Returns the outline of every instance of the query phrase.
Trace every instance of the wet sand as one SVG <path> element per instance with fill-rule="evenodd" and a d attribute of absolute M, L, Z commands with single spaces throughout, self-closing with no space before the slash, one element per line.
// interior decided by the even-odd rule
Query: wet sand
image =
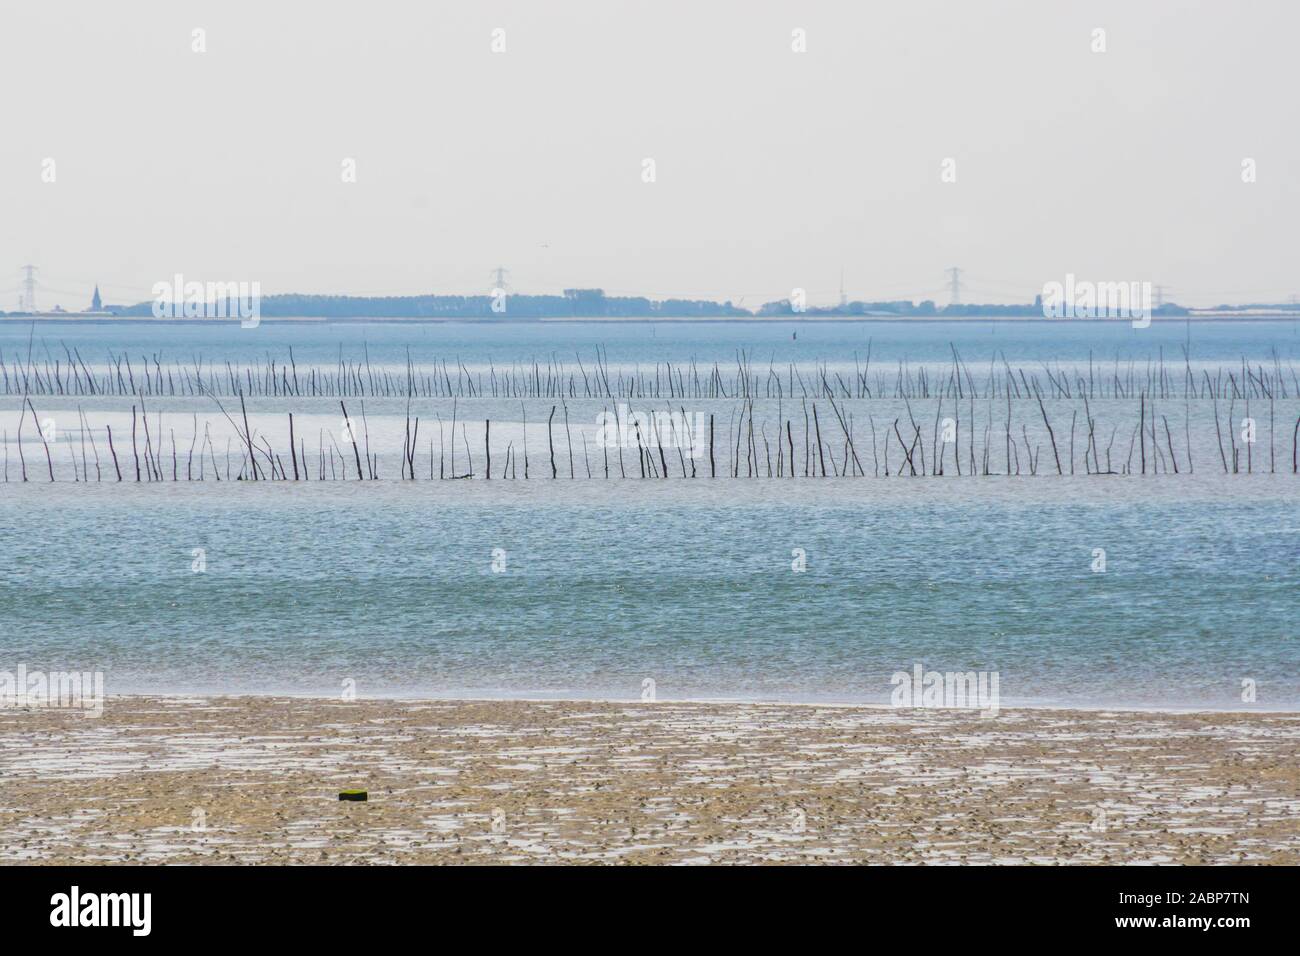
<path fill-rule="evenodd" d="M 54 710 L 0 710 L 0 863 L 962 863 L 1300 864 L 1300 715 L 1005 710 L 993 720 L 968 712 L 761 704 L 432 701 L 110 697 L 100 719 Z M 369 802 L 339 802 L 344 788 L 368 789 Z"/>

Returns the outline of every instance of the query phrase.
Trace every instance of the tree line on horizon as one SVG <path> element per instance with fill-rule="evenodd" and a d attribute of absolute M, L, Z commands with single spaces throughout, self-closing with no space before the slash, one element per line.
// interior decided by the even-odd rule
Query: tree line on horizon
<path fill-rule="evenodd" d="M 553 318 L 727 318 L 801 316 L 925 317 L 984 316 L 1030 317 L 1043 315 L 1041 301 L 1022 303 L 978 303 L 938 305 L 932 300 L 853 301 L 833 306 L 810 306 L 798 311 L 789 298 L 768 302 L 753 310 L 725 301 L 680 298 L 652 299 L 641 296 L 607 296 L 602 288 L 564 290 L 563 295 L 477 295 L 357 296 L 290 293 L 260 298 L 261 317 L 477 319 L 487 321 Z M 129 305 L 103 305 L 104 311 L 123 317 L 152 317 L 154 302 L 148 301 Z M 1217 310 L 1230 311 L 1257 309 L 1300 312 L 1300 304 L 1264 304 L 1220 305 Z M 1156 315 L 1171 316 L 1189 315 L 1190 309 L 1168 302 L 1154 310 Z"/>

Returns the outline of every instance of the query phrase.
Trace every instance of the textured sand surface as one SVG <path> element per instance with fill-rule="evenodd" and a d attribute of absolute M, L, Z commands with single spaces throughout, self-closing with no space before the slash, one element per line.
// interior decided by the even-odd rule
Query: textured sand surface
<path fill-rule="evenodd" d="M 334 701 L 273 698 L 130 698 L 110 698 L 99 720 L 59 711 L 0 710 L 0 862 L 7 863 L 406 863 L 688 863 L 719 862 L 998 863 L 1300 863 L 1300 715 L 1004 711 L 994 720 L 966 712 L 752 704 L 406 701 Z M 369 803 L 338 802 L 340 788 L 367 788 Z"/>

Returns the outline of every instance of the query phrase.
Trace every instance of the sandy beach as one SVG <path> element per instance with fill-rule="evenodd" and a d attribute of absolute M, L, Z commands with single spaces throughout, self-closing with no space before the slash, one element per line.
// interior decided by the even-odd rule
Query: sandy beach
<path fill-rule="evenodd" d="M 154 863 L 844 863 L 1295 864 L 1300 862 L 1300 715 L 1006 710 L 993 720 L 968 712 L 773 704 L 336 700 L 259 697 L 197 698 L 110 697 L 100 719 L 57 710 L 0 710 L 0 862 L 41 864 Z M 339 802 L 344 788 L 367 789 L 368 802 Z"/>

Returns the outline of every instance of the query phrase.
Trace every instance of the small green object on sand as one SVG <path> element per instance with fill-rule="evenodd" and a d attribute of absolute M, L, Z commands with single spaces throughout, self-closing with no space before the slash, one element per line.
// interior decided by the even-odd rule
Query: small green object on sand
<path fill-rule="evenodd" d="M 357 789 L 341 790 L 337 798 L 341 801 L 353 801 L 366 802 L 368 798 L 367 791 Z"/>

